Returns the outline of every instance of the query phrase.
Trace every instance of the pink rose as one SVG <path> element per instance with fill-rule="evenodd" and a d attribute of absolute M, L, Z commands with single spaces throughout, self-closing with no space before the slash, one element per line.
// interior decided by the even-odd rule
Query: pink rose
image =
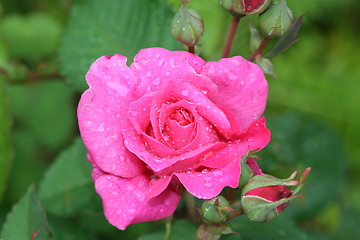
<path fill-rule="evenodd" d="M 196 198 L 209 199 L 216 196 L 227 186 L 234 188 L 238 187 L 240 174 L 240 159 L 249 150 L 262 149 L 269 142 L 270 132 L 265 126 L 265 118 L 260 118 L 265 108 L 267 96 L 267 83 L 263 74 L 258 66 L 240 57 L 224 59 L 217 62 L 206 62 L 198 56 L 182 51 L 170 51 L 159 48 L 150 48 L 139 51 L 130 67 L 126 66 L 126 57 L 118 54 L 111 57 L 103 56 L 93 63 L 86 76 L 90 88 L 84 92 L 79 103 L 78 112 L 79 125 L 82 138 L 89 152 L 88 157 L 94 166 L 93 177 L 96 190 L 102 199 L 105 215 L 109 222 L 120 229 L 124 229 L 130 224 L 161 219 L 170 216 L 175 210 L 180 199 L 182 186 Z"/>

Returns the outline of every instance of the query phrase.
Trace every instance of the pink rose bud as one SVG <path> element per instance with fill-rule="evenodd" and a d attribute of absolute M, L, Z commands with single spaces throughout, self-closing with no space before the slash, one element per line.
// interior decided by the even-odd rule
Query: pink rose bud
<path fill-rule="evenodd" d="M 303 172 L 300 180 L 294 180 L 298 172 L 296 171 L 287 179 L 277 179 L 270 175 L 257 175 L 252 178 L 244 188 L 241 203 L 243 209 L 248 218 L 253 221 L 262 222 L 267 222 L 279 215 L 282 210 L 284 210 L 293 199 L 302 196 L 295 195 L 301 188 L 305 179 L 307 176 L 311 168 L 306 168 Z M 291 191 L 290 187 L 298 186 Z"/>
<path fill-rule="evenodd" d="M 212 223 L 222 223 L 226 221 L 227 217 L 232 210 L 233 210 L 230 206 L 227 200 L 222 196 L 217 196 L 217 197 L 207 200 L 204 201 L 202 205 L 201 212 L 203 217 L 205 221 Z"/>
<path fill-rule="evenodd" d="M 194 47 L 201 38 L 204 32 L 204 24 L 202 19 L 198 13 L 193 10 L 187 8 L 185 3 L 183 3 L 180 8 L 178 12 L 174 17 L 171 24 L 172 34 L 177 40 L 181 42 L 185 45 L 189 47 Z"/>
<path fill-rule="evenodd" d="M 272 1 L 273 0 L 219 0 L 220 5 L 229 11 L 234 14 L 241 15 L 252 15 L 259 14 L 263 12 L 268 8 Z"/>

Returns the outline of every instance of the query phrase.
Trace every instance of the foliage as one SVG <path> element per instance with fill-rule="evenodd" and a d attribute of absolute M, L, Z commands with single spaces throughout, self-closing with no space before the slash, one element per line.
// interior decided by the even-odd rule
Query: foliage
<path fill-rule="evenodd" d="M 135 53 L 141 48 L 157 46 L 181 50 L 181 46 L 171 35 L 170 22 L 180 1 L 174 0 L 126 0 L 52 1 L 50 0 L 0 1 L 0 83 L 0 235 L 2 239 L 30 239 L 33 232 L 40 230 L 35 239 L 85 239 L 162 239 L 165 233 L 164 221 L 133 225 L 125 231 L 120 231 L 109 225 L 103 216 L 100 200 L 94 190 L 91 175 L 91 165 L 86 159 L 86 151 L 79 138 L 75 115 L 79 95 L 87 87 L 83 77 L 90 64 L 101 55 L 111 55 L 117 52 L 127 56 L 130 64 Z M 304 200 L 298 199 L 277 218 L 268 224 L 250 223 L 243 217 L 229 221 L 234 234 L 226 235 L 221 239 L 360 239 L 360 233 L 356 223 L 360 220 L 359 190 L 360 156 L 359 142 L 360 128 L 359 83 L 360 71 L 357 67 L 360 48 L 358 43 L 357 12 L 360 8 L 357 0 L 335 1 L 320 1 L 304 0 L 300 1 L 288 1 L 289 7 L 294 10 L 294 17 L 306 12 L 303 18 L 303 25 L 298 34 L 300 40 L 272 61 L 277 80 L 269 77 L 269 100 L 266 114 L 268 126 L 272 131 L 272 143 L 260 154 L 263 159 L 259 163 L 262 168 L 278 177 L 287 177 L 292 169 L 303 169 L 311 164 L 313 168 L 302 193 Z M 219 60 L 230 18 L 229 14 L 219 7 L 217 1 L 193 0 L 188 5 L 199 13 L 205 25 L 201 56 L 207 60 Z M 184 219 L 185 207 L 179 207 L 172 228 L 173 239 L 194 239 L 198 225 Z M 250 56 L 248 22 L 241 20 L 231 55 Z M 258 26 L 257 17 L 250 17 L 252 24 Z M 274 46 L 275 41 L 270 40 L 269 45 Z"/>

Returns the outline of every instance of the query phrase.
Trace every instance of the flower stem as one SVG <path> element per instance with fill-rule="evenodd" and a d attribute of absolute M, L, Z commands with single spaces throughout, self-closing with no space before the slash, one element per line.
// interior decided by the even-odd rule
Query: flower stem
<path fill-rule="evenodd" d="M 234 16 L 231 22 L 231 23 L 227 37 L 224 47 L 223 51 L 222 58 L 226 58 L 230 56 L 229 55 L 234 37 L 236 33 L 238 25 L 240 21 L 240 18 L 244 16 L 245 15 L 237 15 L 239 16 Z"/>
<path fill-rule="evenodd" d="M 191 221 L 196 222 L 200 221 L 199 220 L 199 214 L 196 208 L 196 206 L 195 197 L 186 191 L 185 190 L 184 198 L 185 196 L 185 201 L 187 208 L 188 215 L 190 216 Z"/>
<path fill-rule="evenodd" d="M 255 52 L 250 56 L 248 60 L 250 61 L 254 61 L 255 60 L 257 56 L 261 56 L 262 53 L 267 43 L 269 38 L 266 35 L 262 40 L 259 46 Z"/>
<path fill-rule="evenodd" d="M 189 52 L 193 54 L 195 54 L 195 46 L 190 47 L 189 45 L 188 49 L 188 53 Z"/>
<path fill-rule="evenodd" d="M 166 230 L 164 240 L 171 240 L 171 231 L 172 221 L 173 215 L 169 216 L 171 217 L 166 218 L 165 229 L 166 227 L 165 232 Z"/>

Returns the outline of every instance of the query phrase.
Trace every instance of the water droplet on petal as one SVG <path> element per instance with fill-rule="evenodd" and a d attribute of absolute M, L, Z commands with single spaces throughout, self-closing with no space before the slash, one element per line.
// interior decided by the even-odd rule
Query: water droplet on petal
<path fill-rule="evenodd" d="M 162 67 L 164 64 L 165 59 L 161 58 L 163 59 L 159 59 L 158 66 L 158 67 Z"/>
<path fill-rule="evenodd" d="M 149 71 L 146 73 L 146 77 L 150 78 L 152 75 L 151 71 Z"/>
<path fill-rule="evenodd" d="M 205 183 L 204 186 L 209 188 L 212 187 L 212 183 Z"/>
<path fill-rule="evenodd" d="M 170 76 L 171 73 L 168 71 L 166 71 L 165 74 L 166 76 Z"/>
<path fill-rule="evenodd" d="M 184 96 L 188 96 L 189 94 L 189 90 L 185 89 L 181 91 L 181 94 Z"/>
<path fill-rule="evenodd" d="M 155 78 L 153 82 L 154 85 L 159 85 L 161 82 L 160 78 Z"/>

